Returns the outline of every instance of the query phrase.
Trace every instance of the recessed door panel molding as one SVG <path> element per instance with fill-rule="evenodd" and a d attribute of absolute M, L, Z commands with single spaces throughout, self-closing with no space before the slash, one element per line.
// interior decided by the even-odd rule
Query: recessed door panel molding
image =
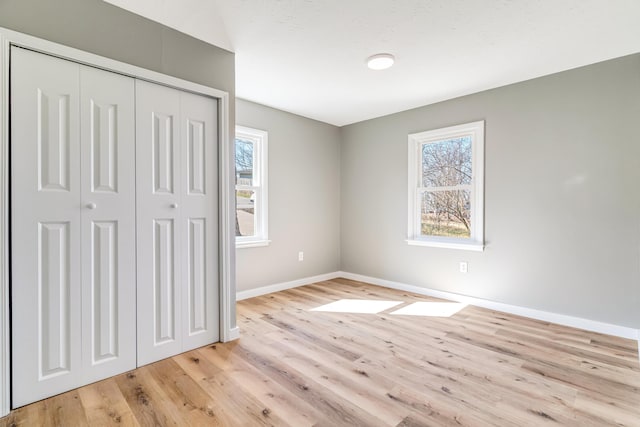
<path fill-rule="evenodd" d="M 71 290 L 70 275 L 70 225 L 67 221 L 57 223 L 40 223 L 38 237 L 38 302 L 40 309 L 37 313 L 39 326 L 38 336 L 40 340 L 38 347 L 40 363 L 39 375 L 41 380 L 70 371 L 71 336 L 70 325 Z"/>
<path fill-rule="evenodd" d="M 12 96 L 11 124 L 12 268 L 12 349 L 13 405 L 18 406 L 80 386 L 82 382 L 81 349 L 81 324 L 80 199 L 81 195 L 79 157 L 71 154 L 80 152 L 79 123 L 79 65 L 74 63 L 18 48 L 12 48 L 11 92 Z"/>
<path fill-rule="evenodd" d="M 205 123 L 197 120 L 186 120 L 187 130 L 187 172 L 189 181 L 187 193 L 191 194 L 206 195 L 205 187 L 207 170 L 205 166 L 207 153 L 205 153 Z M 215 146 L 208 148 L 210 149 L 215 148 Z"/>
<path fill-rule="evenodd" d="M 159 193 L 172 194 L 174 191 L 174 180 L 175 154 L 174 150 L 175 142 L 173 138 L 174 116 L 155 112 L 152 115 L 153 162 L 152 164 L 153 170 L 154 192 Z"/>
<path fill-rule="evenodd" d="M 37 93 L 38 106 L 37 125 L 38 157 L 39 165 L 38 172 L 41 191 L 69 191 L 69 150 L 71 133 L 70 126 L 70 95 L 66 93 L 57 93 L 38 88 Z"/>
<path fill-rule="evenodd" d="M 175 262 L 174 221 L 170 219 L 160 219 L 154 221 L 153 251 L 154 255 L 153 264 L 153 309 L 155 346 L 175 341 L 176 337 L 175 325 L 176 293 L 176 279 L 174 270 Z"/>
<path fill-rule="evenodd" d="M 102 104 L 93 99 L 89 100 L 90 134 L 91 165 L 92 169 L 91 178 L 92 192 L 109 192 L 113 193 L 117 192 L 117 178 L 118 158 L 117 154 L 118 144 L 118 106 L 114 104 Z"/>
<path fill-rule="evenodd" d="M 80 66 L 81 118 L 80 124 L 82 141 L 80 153 L 82 186 L 77 208 L 81 212 L 82 248 L 82 349 L 83 377 L 86 382 L 98 381 L 136 367 L 135 300 L 136 296 L 135 207 L 135 87 L 134 79 L 95 68 Z"/>
<path fill-rule="evenodd" d="M 93 315 L 92 320 L 92 364 L 99 364 L 118 357 L 118 323 L 119 308 L 118 303 L 118 234 L 116 221 L 97 221 L 92 223 L 92 273 L 91 291 Z"/>
<path fill-rule="evenodd" d="M 188 334 L 192 335 L 206 331 L 207 323 L 207 317 L 206 302 L 209 296 L 210 289 L 207 289 L 207 276 L 206 265 L 207 261 L 206 246 L 206 218 L 193 218 L 188 220 L 188 267 L 187 271 L 188 277 L 188 302 L 187 306 L 189 321 L 189 327 Z"/>

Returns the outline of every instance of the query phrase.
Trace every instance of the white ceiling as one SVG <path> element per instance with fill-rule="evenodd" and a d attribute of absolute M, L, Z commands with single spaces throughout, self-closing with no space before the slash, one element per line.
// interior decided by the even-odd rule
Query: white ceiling
<path fill-rule="evenodd" d="M 104 0 L 236 53 L 236 95 L 242 98 L 340 126 L 633 53 L 640 52 L 640 0 Z M 384 51 L 396 55 L 396 64 L 388 71 L 372 71 L 365 66 L 365 58 Z"/>

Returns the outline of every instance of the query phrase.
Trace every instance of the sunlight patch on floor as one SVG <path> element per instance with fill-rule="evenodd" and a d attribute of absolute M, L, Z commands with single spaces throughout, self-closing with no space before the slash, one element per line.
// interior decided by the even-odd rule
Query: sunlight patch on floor
<path fill-rule="evenodd" d="M 310 311 L 328 312 L 347 313 L 370 314 L 376 314 L 404 303 L 400 301 L 368 300 L 342 299 L 319 307 L 311 309 Z"/>
<path fill-rule="evenodd" d="M 451 302 L 416 302 L 404 307 L 403 307 L 389 314 L 393 315 L 428 316 L 431 317 L 450 317 L 457 313 L 461 310 L 466 307 L 467 304 Z"/>

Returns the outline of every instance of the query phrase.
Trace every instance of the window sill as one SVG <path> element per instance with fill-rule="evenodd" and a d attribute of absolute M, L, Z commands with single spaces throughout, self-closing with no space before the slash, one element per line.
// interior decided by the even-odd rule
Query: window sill
<path fill-rule="evenodd" d="M 268 246 L 271 242 L 271 240 L 253 240 L 251 241 L 236 241 L 236 249 L 243 248 L 259 247 L 263 247 Z"/>
<path fill-rule="evenodd" d="M 480 251 L 480 252 L 484 250 L 484 244 L 477 242 L 462 243 L 441 241 L 423 240 L 413 239 L 409 239 L 405 241 L 410 245 L 417 246 L 434 247 L 443 248 L 464 250 L 475 251 Z"/>

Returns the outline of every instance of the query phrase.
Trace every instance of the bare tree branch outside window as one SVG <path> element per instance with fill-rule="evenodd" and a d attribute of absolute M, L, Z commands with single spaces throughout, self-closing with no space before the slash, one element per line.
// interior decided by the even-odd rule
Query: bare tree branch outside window
<path fill-rule="evenodd" d="M 472 137 L 465 136 L 427 143 L 421 145 L 421 175 L 423 191 L 421 201 L 421 234 L 432 236 L 461 237 L 470 237 L 471 231 L 471 203 L 472 165 Z"/>

